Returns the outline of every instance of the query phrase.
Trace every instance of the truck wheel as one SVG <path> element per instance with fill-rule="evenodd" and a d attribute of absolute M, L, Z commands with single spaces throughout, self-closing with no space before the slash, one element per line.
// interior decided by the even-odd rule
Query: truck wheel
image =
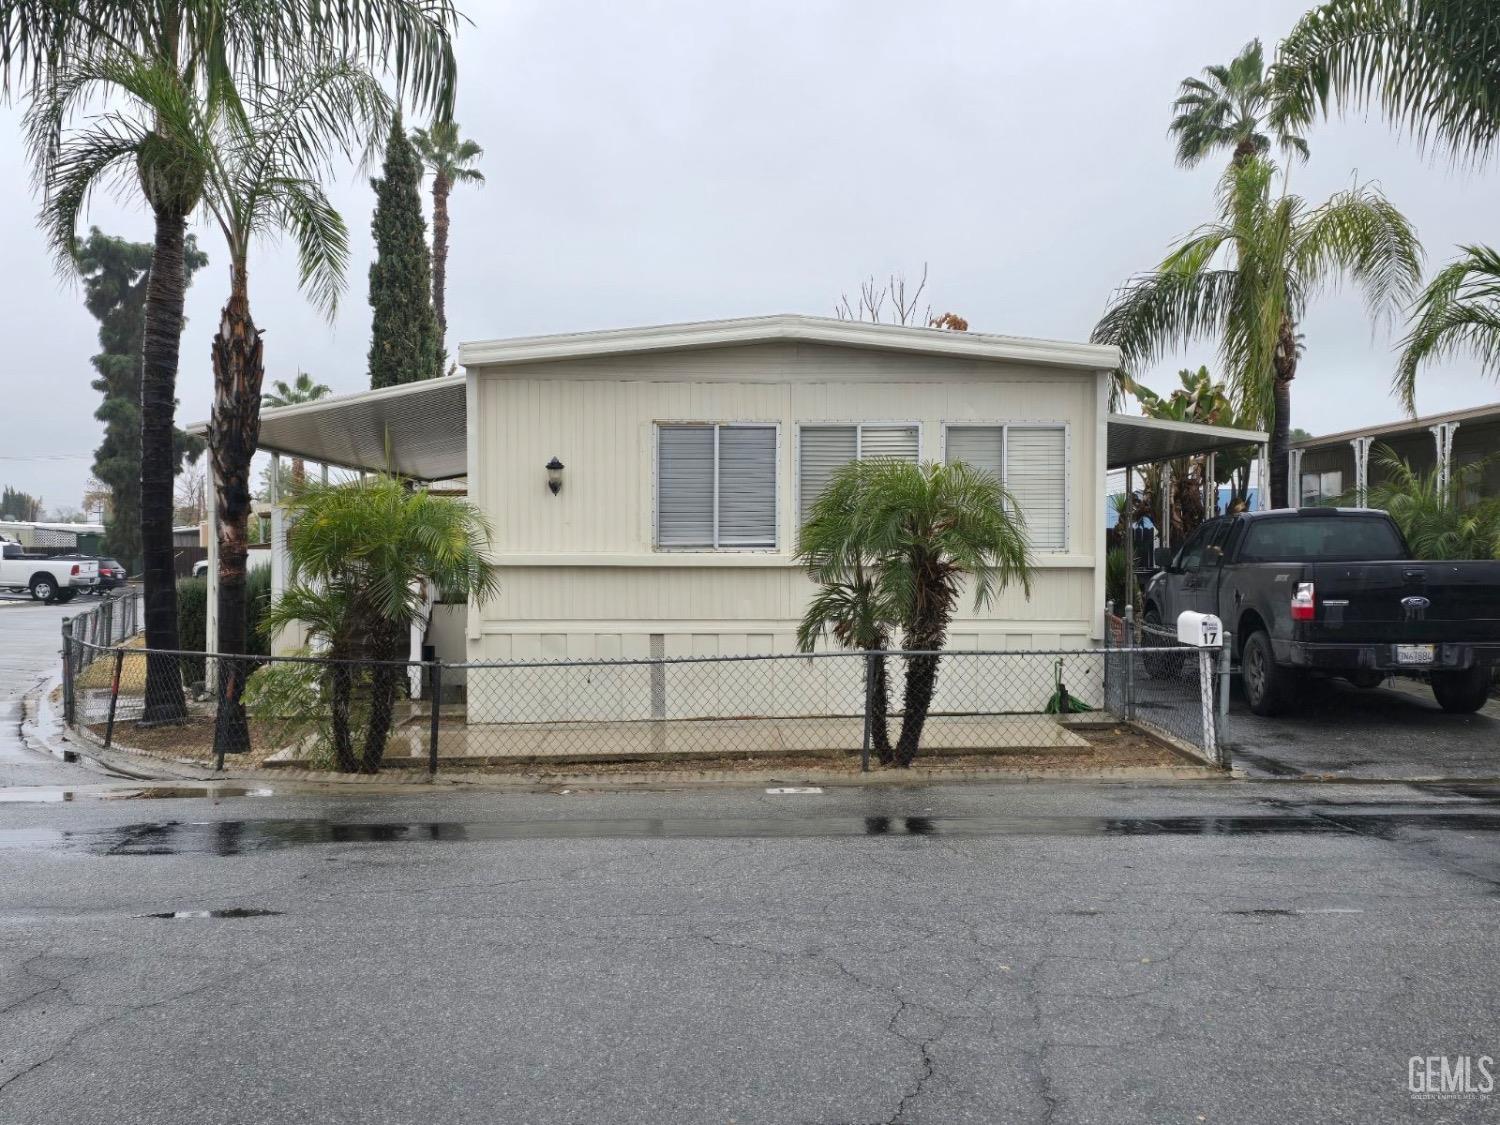
<path fill-rule="evenodd" d="M 1263 716 L 1272 716 L 1283 712 L 1296 693 L 1293 673 L 1277 665 L 1269 636 L 1264 630 L 1253 632 L 1245 643 L 1242 656 L 1242 679 L 1247 701 L 1253 713 Z"/>
<path fill-rule="evenodd" d="M 39 575 L 33 578 L 29 588 L 31 596 L 36 601 L 49 602 L 53 600 L 58 592 L 52 577 L 44 575 Z"/>
<path fill-rule="evenodd" d="M 1185 658 L 1185 650 L 1183 655 L 1158 652 L 1147 655 L 1143 661 L 1143 668 L 1148 677 L 1154 679 L 1170 679 L 1180 675 Z M 1148 607 L 1144 613 L 1143 623 L 1151 629 L 1160 630 L 1164 628 L 1159 611 L 1154 607 Z M 1147 631 L 1141 640 L 1144 646 L 1171 646 L 1173 641 L 1158 634 Z"/>
<path fill-rule="evenodd" d="M 55 596 L 55 601 L 59 604 L 65 604 L 73 600 L 79 591 L 71 588 L 66 589 L 60 589 Z"/>
<path fill-rule="evenodd" d="M 1459 671 L 1436 671 L 1431 674 L 1431 685 L 1435 698 L 1445 712 L 1457 714 L 1469 714 L 1477 711 L 1484 706 L 1489 694 L 1490 673 L 1488 668 L 1476 666 Z"/>
<path fill-rule="evenodd" d="M 1368 690 L 1380 687 L 1385 681 L 1387 675 L 1375 669 L 1360 669 L 1343 674 L 1346 681 L 1358 688 Z"/>

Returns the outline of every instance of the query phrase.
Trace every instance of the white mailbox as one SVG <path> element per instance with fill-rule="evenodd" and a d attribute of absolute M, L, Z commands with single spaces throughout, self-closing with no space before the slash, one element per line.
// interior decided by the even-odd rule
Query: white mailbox
<path fill-rule="evenodd" d="M 1222 626 L 1219 618 L 1212 614 L 1184 611 L 1177 618 L 1177 637 L 1180 642 L 1197 647 L 1219 647 L 1222 642 Z"/>

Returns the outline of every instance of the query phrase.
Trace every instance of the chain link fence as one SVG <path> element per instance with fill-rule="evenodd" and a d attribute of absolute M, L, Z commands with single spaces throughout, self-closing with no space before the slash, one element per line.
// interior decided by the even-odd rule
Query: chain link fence
<path fill-rule="evenodd" d="M 209 765 L 233 754 L 252 764 L 373 770 L 518 763 L 599 762 L 790 755 L 860 755 L 865 761 L 882 760 L 920 716 L 920 754 L 1087 752 L 1091 729 L 1130 723 L 1216 765 L 1213 679 L 1203 682 L 1198 650 L 1176 645 L 1123 643 L 1123 632 L 1096 649 L 793 654 L 717 657 L 445 663 L 334 661 L 310 657 L 232 657 L 152 650 L 70 637 L 65 709 L 71 723 L 108 745 Z M 931 682 L 925 709 L 918 689 Z M 239 697 L 244 713 L 222 701 Z"/>

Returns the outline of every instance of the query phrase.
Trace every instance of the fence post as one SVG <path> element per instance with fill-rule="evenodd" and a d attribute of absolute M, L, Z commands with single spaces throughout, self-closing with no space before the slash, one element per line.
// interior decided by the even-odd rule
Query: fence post
<path fill-rule="evenodd" d="M 63 708 L 65 725 L 72 727 L 75 721 L 72 660 L 73 622 L 71 617 L 63 617 L 61 625 L 63 665 Z"/>
<path fill-rule="evenodd" d="M 1218 669 L 1219 692 L 1217 702 L 1217 744 L 1220 748 L 1221 764 L 1227 768 L 1231 764 L 1228 746 L 1229 714 L 1233 645 L 1231 632 L 1225 630 L 1222 635 L 1222 646 L 1219 654 Z"/>
<path fill-rule="evenodd" d="M 874 655 L 867 651 L 864 660 L 864 706 L 861 760 L 861 772 L 869 772 L 869 764 L 872 718 L 872 679 L 871 672 Z"/>
<path fill-rule="evenodd" d="M 1125 692 L 1124 706 L 1127 720 L 1133 721 L 1135 717 L 1135 647 L 1134 606 L 1128 602 L 1124 608 L 1124 624 Z"/>
<path fill-rule="evenodd" d="M 441 661 L 434 661 L 430 667 L 430 711 L 429 758 L 428 766 L 430 777 L 434 777 L 438 768 L 439 735 L 441 694 Z"/>
<path fill-rule="evenodd" d="M 1110 600 L 1105 603 L 1103 630 L 1103 646 L 1105 653 L 1103 673 L 1103 697 L 1106 710 L 1110 705 L 1110 671 L 1111 657 L 1110 653 L 1111 643 L 1111 619 L 1113 615 L 1114 602 Z"/>
<path fill-rule="evenodd" d="M 116 715 L 124 651 L 123 647 L 115 649 L 115 659 L 111 687 L 111 694 L 103 748 L 108 749 L 111 744 Z"/>
<path fill-rule="evenodd" d="M 1215 695 L 1214 691 L 1215 677 L 1214 660 L 1211 648 L 1199 647 L 1197 651 L 1200 687 L 1200 704 L 1202 720 L 1204 750 L 1210 761 L 1218 764 L 1222 764 L 1217 744 L 1215 726 Z"/>

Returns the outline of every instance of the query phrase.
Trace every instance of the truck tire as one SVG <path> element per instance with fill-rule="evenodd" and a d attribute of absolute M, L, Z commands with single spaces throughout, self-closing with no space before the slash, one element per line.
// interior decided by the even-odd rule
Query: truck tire
<path fill-rule="evenodd" d="M 1273 716 L 1283 712 L 1296 695 L 1294 673 L 1277 665 L 1269 635 L 1263 630 L 1257 630 L 1246 639 L 1242 655 L 1242 679 L 1246 698 L 1252 712 L 1262 716 Z"/>
<path fill-rule="evenodd" d="M 1457 714 L 1471 714 L 1483 707 L 1489 696 L 1490 673 L 1488 668 L 1477 666 L 1458 671 L 1436 671 L 1431 674 L 1431 685 L 1435 698 L 1445 712 Z"/>
<path fill-rule="evenodd" d="M 57 587 L 54 580 L 50 575 L 42 574 L 36 574 L 29 585 L 30 596 L 35 600 L 45 602 L 51 602 L 57 595 Z"/>
<path fill-rule="evenodd" d="M 55 601 L 59 604 L 65 604 L 72 601 L 79 591 L 70 587 L 66 589 L 60 589 L 55 596 Z"/>
<path fill-rule="evenodd" d="M 1386 680 L 1386 674 L 1376 669 L 1360 669 L 1343 674 L 1346 681 L 1355 687 L 1364 690 L 1372 690 L 1381 686 Z"/>
<path fill-rule="evenodd" d="M 1165 680 L 1178 677 L 1181 673 L 1186 657 L 1186 649 L 1180 654 L 1157 652 L 1144 656 L 1143 668 L 1148 678 Z M 1144 612 L 1143 623 L 1150 628 L 1159 630 L 1164 628 L 1159 610 L 1151 605 Z M 1170 646 L 1173 641 L 1164 638 L 1159 634 L 1148 632 L 1142 637 L 1142 644 L 1146 646 Z"/>

